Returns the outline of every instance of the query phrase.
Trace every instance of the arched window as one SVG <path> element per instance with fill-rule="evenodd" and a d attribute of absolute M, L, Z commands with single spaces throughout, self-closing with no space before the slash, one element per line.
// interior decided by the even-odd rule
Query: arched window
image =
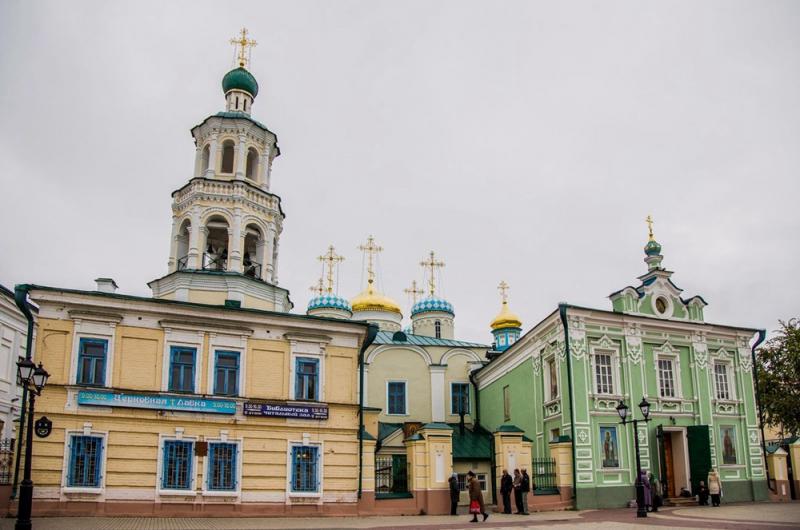
<path fill-rule="evenodd" d="M 240 97 L 236 96 L 235 101 L 235 109 L 238 110 L 239 104 L 239 98 Z"/>
<path fill-rule="evenodd" d="M 231 140 L 226 140 L 223 144 L 223 148 L 221 168 L 221 173 L 232 174 L 234 167 L 234 142 Z"/>
<path fill-rule="evenodd" d="M 247 100 L 245 97 L 243 104 L 243 109 L 246 113 L 247 109 Z"/>
<path fill-rule="evenodd" d="M 201 159 L 201 175 L 205 173 L 209 167 L 210 159 L 210 148 L 207 144 L 202 150 Z"/>
<path fill-rule="evenodd" d="M 434 325 L 435 327 L 435 338 L 439 339 L 440 337 L 441 339 L 441 322 L 437 320 Z"/>
<path fill-rule="evenodd" d="M 257 180 L 258 160 L 258 153 L 253 147 L 248 150 L 246 165 L 246 178 L 255 181 Z"/>

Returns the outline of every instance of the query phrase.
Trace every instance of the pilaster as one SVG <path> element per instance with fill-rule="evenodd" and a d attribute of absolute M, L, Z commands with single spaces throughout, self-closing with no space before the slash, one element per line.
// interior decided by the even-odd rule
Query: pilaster
<path fill-rule="evenodd" d="M 431 410 L 433 422 L 445 422 L 445 374 L 447 367 L 444 365 L 429 365 L 431 389 Z"/>
<path fill-rule="evenodd" d="M 237 156 L 235 174 L 235 178 L 238 180 L 243 180 L 245 176 L 246 162 L 246 157 L 247 147 L 245 142 L 246 138 L 245 134 L 240 134 L 238 138 L 239 140 L 237 146 Z"/>
<path fill-rule="evenodd" d="M 211 140 L 209 144 L 209 165 L 205 173 L 205 178 L 213 178 L 216 172 L 218 156 L 218 137 L 216 133 L 211 134 Z"/>

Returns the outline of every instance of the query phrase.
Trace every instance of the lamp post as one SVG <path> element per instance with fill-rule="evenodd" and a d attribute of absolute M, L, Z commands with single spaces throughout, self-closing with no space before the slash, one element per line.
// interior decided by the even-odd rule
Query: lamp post
<path fill-rule="evenodd" d="M 619 415 L 622 420 L 621 424 L 625 425 L 629 423 L 633 423 L 634 429 L 635 449 L 637 472 L 635 485 L 636 489 L 637 511 L 637 517 L 647 517 L 647 509 L 644 500 L 644 483 L 642 482 L 641 473 L 640 446 L 638 432 L 638 423 L 645 423 L 649 422 L 650 405 L 643 397 L 639 405 L 643 420 L 638 420 L 632 417 L 628 420 L 628 408 L 622 400 L 616 408 Z"/>
<path fill-rule="evenodd" d="M 17 362 L 19 378 L 23 386 L 28 389 L 29 400 L 27 420 L 27 425 L 25 431 L 25 454 L 24 477 L 20 485 L 20 491 L 15 530 L 30 530 L 32 526 L 31 518 L 33 490 L 33 483 L 31 479 L 32 436 L 34 424 L 33 420 L 35 403 L 35 397 L 40 394 L 46 384 L 49 374 L 43 367 L 41 361 L 37 367 L 31 360 L 26 358 Z"/>

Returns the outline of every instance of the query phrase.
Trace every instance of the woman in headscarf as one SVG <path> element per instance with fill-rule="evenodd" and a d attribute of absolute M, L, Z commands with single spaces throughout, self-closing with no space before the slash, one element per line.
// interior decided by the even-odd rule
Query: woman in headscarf
<path fill-rule="evenodd" d="M 473 515 L 473 519 L 469 522 L 478 522 L 477 515 L 479 513 L 483 515 L 483 522 L 490 516 L 486 511 L 480 483 L 474 472 L 470 470 L 468 473 L 468 487 L 470 502 L 470 511 Z M 476 505 L 474 510 L 472 505 Z"/>
<path fill-rule="evenodd" d="M 650 483 L 648 479 L 646 471 L 642 470 L 639 477 L 644 487 L 644 503 L 647 510 L 652 505 L 651 492 L 651 488 Z"/>
<path fill-rule="evenodd" d="M 657 512 L 659 507 L 662 505 L 662 489 L 660 481 L 652 474 L 654 473 L 649 473 L 649 479 L 650 487 L 652 498 L 652 512 Z"/>
<path fill-rule="evenodd" d="M 452 474 L 448 481 L 449 483 L 449 488 L 451 504 L 451 508 L 450 515 L 457 515 L 457 508 L 460 498 L 460 490 L 458 484 L 458 479 L 456 473 L 452 473 Z"/>
<path fill-rule="evenodd" d="M 721 479 L 717 471 L 713 467 L 708 475 L 708 491 L 710 495 L 712 503 L 712 507 L 716 507 L 720 506 L 720 502 L 722 490 L 721 483 Z"/>

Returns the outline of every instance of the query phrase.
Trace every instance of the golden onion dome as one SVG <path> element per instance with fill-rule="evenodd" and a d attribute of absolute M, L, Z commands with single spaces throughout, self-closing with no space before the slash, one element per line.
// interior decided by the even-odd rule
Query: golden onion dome
<path fill-rule="evenodd" d="M 367 288 L 350 301 L 351 305 L 353 311 L 364 311 L 373 310 L 384 311 L 402 314 L 401 310 L 398 304 L 388 297 L 383 295 L 375 290 L 371 281 Z"/>
<path fill-rule="evenodd" d="M 501 310 L 499 313 L 490 324 L 491 328 L 495 330 L 509 328 L 522 328 L 522 322 L 520 317 L 509 309 L 507 301 L 503 301 Z"/>

